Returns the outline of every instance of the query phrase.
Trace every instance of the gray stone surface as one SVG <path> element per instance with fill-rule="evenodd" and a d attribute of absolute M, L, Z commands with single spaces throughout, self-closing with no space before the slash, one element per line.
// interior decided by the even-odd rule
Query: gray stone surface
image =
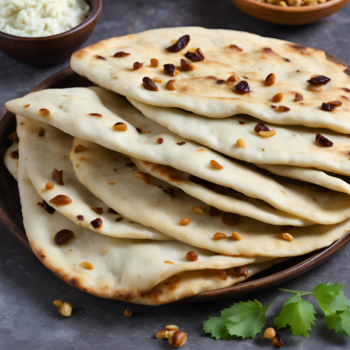
<path fill-rule="evenodd" d="M 154 339 L 154 333 L 168 324 L 176 324 L 188 333 L 188 341 L 183 349 L 253 349 L 272 348 L 271 344 L 260 339 L 240 341 L 216 341 L 205 335 L 201 328 L 208 315 L 214 316 L 239 299 L 231 299 L 199 304 L 173 305 L 153 307 L 126 304 L 121 302 L 99 299 L 74 289 L 58 279 L 12 237 L 0 223 L 0 350 L 93 349 L 172 349 L 166 341 Z M 227 0 L 132 1 L 104 0 L 104 9 L 98 26 L 86 44 L 106 38 L 158 27 L 196 25 L 214 28 L 230 28 L 293 41 L 325 50 L 350 64 L 350 5 L 332 16 L 316 24 L 299 27 L 285 27 L 265 23 L 250 17 L 239 11 Z M 0 52 L 0 105 L 10 99 L 23 95 L 39 82 L 68 65 L 68 63 L 49 68 L 32 67 L 13 60 Z M 345 291 L 350 298 L 350 278 L 349 273 L 350 245 L 327 262 L 311 271 L 280 286 L 289 289 L 312 290 L 316 284 L 327 281 L 339 282 L 348 286 Z M 329 331 L 319 313 L 310 338 L 292 336 L 290 330 L 281 330 L 285 342 L 284 349 L 350 349 L 350 343 L 346 336 Z M 71 302 L 75 308 L 72 317 L 64 320 L 52 303 L 56 298 Z M 277 287 L 239 298 L 245 300 L 256 298 L 264 304 L 268 303 L 279 293 Z M 267 325 L 271 324 L 283 302 L 283 294 L 269 311 Z M 127 307 L 134 311 L 134 318 L 127 319 L 122 314 Z"/>

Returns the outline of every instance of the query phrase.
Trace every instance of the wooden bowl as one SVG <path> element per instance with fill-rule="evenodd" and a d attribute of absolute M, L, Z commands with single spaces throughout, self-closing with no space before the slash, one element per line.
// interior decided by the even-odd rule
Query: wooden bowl
<path fill-rule="evenodd" d="M 78 49 L 88 38 L 94 29 L 98 21 L 102 11 L 102 0 L 85 0 L 90 5 L 91 11 L 87 19 L 76 27 L 68 31 L 55 35 L 43 37 L 23 37 L 6 34 L 0 31 L 0 50 L 12 57 L 20 61 L 31 64 L 41 66 L 47 66 L 61 63 L 69 59 L 72 53 Z"/>
<path fill-rule="evenodd" d="M 347 4 L 350 0 L 331 0 L 321 4 L 309 6 L 302 6 L 298 7 L 290 6 L 284 7 L 272 4 L 264 3 L 259 3 L 253 0 L 231 0 L 239 9 L 248 14 L 259 19 L 272 23 L 286 25 L 302 25 L 316 22 L 334 13 L 339 10 Z"/>
<path fill-rule="evenodd" d="M 336 253 L 350 241 L 350 231 L 345 236 L 330 246 L 320 250 L 312 252 L 306 255 L 294 257 L 283 263 L 276 265 L 271 268 L 256 275 L 244 282 L 223 289 L 203 292 L 193 297 L 179 301 L 181 303 L 192 302 L 201 302 L 243 295 L 276 285 L 298 276 L 323 262 Z M 21 208 L 17 183 L 7 170 L 3 162 L 0 160 L 0 220 L 5 226 L 30 252 L 31 248 L 24 230 L 22 219 Z M 36 91 L 51 88 L 85 87 L 93 85 L 90 81 L 76 74 L 68 67 L 47 79 L 35 87 L 32 91 Z M 10 146 L 11 142 L 8 137 L 16 128 L 16 124 L 15 115 L 9 112 L 4 108 L 0 108 L 0 155 L 4 154 L 5 150 Z M 338 63 L 343 62 L 330 56 L 326 56 L 330 59 Z M 347 71 L 346 74 L 350 75 Z"/>

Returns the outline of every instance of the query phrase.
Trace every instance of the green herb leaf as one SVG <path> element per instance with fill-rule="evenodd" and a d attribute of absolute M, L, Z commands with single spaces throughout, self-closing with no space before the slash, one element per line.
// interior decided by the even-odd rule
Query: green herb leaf
<path fill-rule="evenodd" d="M 317 285 L 315 288 L 313 294 L 317 300 L 322 310 L 326 316 L 334 315 L 338 311 L 344 311 L 349 309 L 350 303 L 349 299 L 345 297 L 343 290 L 344 286 L 338 283 L 333 283 L 328 282 Z"/>
<path fill-rule="evenodd" d="M 336 333 L 341 332 L 345 334 L 349 337 L 350 337 L 350 311 L 346 310 L 346 311 L 339 312 L 337 313 L 333 313 L 325 318 L 329 330 L 333 329 Z"/>
<path fill-rule="evenodd" d="M 227 339 L 234 339 L 237 337 L 229 335 L 227 328 L 226 329 L 227 318 L 223 317 L 209 317 L 209 320 L 204 322 L 203 327 L 205 331 L 205 333 L 211 333 L 211 336 L 217 340 L 222 339 L 226 340 Z"/>
<path fill-rule="evenodd" d="M 286 326 L 290 324 L 293 334 L 298 336 L 305 335 L 306 337 L 310 337 L 308 331 L 310 331 L 315 319 L 314 315 L 316 312 L 312 304 L 302 299 L 301 298 L 299 293 L 293 296 L 286 300 L 278 317 L 274 318 L 274 326 L 277 326 L 278 329 L 288 327 Z"/>

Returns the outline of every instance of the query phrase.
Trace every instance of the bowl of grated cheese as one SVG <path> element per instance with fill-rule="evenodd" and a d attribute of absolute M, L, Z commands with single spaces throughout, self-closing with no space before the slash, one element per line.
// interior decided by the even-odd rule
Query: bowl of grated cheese
<path fill-rule="evenodd" d="M 73 52 L 77 50 L 87 39 L 94 29 L 99 19 L 102 9 L 102 0 L 23 0 L 16 2 L 12 0 L 2 0 L 0 3 L 0 50 L 12 57 L 20 61 L 31 64 L 41 66 L 58 64 L 68 60 Z"/>

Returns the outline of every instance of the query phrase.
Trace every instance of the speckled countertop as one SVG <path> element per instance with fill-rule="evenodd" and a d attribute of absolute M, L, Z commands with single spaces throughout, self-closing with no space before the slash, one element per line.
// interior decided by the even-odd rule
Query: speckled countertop
<path fill-rule="evenodd" d="M 86 350 L 123 349 L 168 349 L 173 348 L 165 341 L 155 339 L 154 333 L 168 324 L 176 324 L 188 333 L 188 340 L 183 349 L 273 349 L 272 345 L 257 336 L 254 340 L 236 341 L 215 341 L 203 333 L 202 326 L 208 315 L 214 316 L 239 299 L 230 299 L 200 304 L 183 304 L 152 307 L 127 304 L 121 302 L 100 299 L 83 293 L 67 285 L 56 277 L 12 237 L 0 223 L 0 350 L 41 350 L 82 349 Z M 242 13 L 228 0 L 192 0 L 162 1 L 104 0 L 102 17 L 87 44 L 91 44 L 99 40 L 152 28 L 190 25 L 241 30 L 296 42 L 324 50 L 350 64 L 350 5 L 328 18 L 318 23 L 300 27 L 286 27 L 265 23 Z M 68 62 L 58 66 L 47 68 L 32 67 L 14 60 L 0 52 L 0 107 L 6 101 L 23 95 L 39 82 L 67 66 Z M 350 245 L 316 269 L 280 286 L 287 289 L 311 291 L 317 283 L 328 281 L 346 284 L 345 294 L 350 298 Z M 336 334 L 328 330 L 319 313 L 310 338 L 292 336 L 290 330 L 281 330 L 286 349 L 350 349 L 350 341 L 344 334 Z M 56 298 L 71 302 L 76 307 L 72 317 L 64 320 L 52 303 Z M 278 287 L 239 298 L 245 300 L 256 298 L 265 305 L 278 294 Z M 268 313 L 267 325 L 271 325 L 273 316 L 278 313 L 284 298 L 279 298 Z M 134 311 L 134 317 L 127 319 L 122 314 L 127 307 Z"/>

